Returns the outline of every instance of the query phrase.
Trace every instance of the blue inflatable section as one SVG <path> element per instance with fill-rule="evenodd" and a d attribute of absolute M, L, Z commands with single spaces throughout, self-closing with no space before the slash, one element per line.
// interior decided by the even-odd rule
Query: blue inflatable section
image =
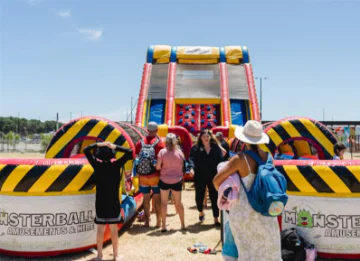
<path fill-rule="evenodd" d="M 245 100 L 237 100 L 231 99 L 230 102 L 230 108 L 231 114 L 232 124 L 241 126 L 245 125 L 247 119 L 246 114 L 246 109 Z"/>
<path fill-rule="evenodd" d="M 148 122 L 152 122 L 151 121 L 158 123 L 156 124 L 163 124 L 164 122 L 165 104 L 166 100 L 162 100 L 151 100 L 151 102 L 149 116 Z"/>
<path fill-rule="evenodd" d="M 134 198 L 130 196 L 122 195 L 122 202 L 121 206 L 124 211 L 125 221 L 126 222 L 132 218 L 136 213 L 136 203 Z"/>

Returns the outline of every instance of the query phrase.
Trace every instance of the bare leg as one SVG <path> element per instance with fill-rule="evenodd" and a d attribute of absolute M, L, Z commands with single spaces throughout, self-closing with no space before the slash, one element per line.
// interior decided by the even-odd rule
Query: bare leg
<path fill-rule="evenodd" d="M 208 196 L 208 189 L 205 190 L 205 195 L 203 205 L 206 209 L 207 208 Z"/>
<path fill-rule="evenodd" d="M 150 213 L 150 194 L 143 194 L 144 198 L 143 199 L 143 203 L 145 215 L 145 222 L 144 226 L 149 227 Z"/>
<path fill-rule="evenodd" d="M 102 252 L 104 236 L 104 232 L 106 227 L 106 225 L 98 224 L 97 227 L 97 250 L 98 254 L 96 260 L 102 260 Z"/>
<path fill-rule="evenodd" d="M 153 194 L 154 199 L 155 203 L 156 216 L 157 218 L 156 227 L 160 228 L 161 224 L 161 201 L 160 194 Z M 166 199 L 167 201 L 167 198 Z"/>
<path fill-rule="evenodd" d="M 185 229 L 184 212 L 184 207 L 181 201 L 181 191 L 172 191 L 174 197 L 175 203 L 175 207 L 180 218 L 181 224 L 181 229 Z"/>
<path fill-rule="evenodd" d="M 151 203 L 151 214 L 156 213 L 155 206 L 155 202 L 154 198 L 152 198 Z"/>
<path fill-rule="evenodd" d="M 166 230 L 166 224 L 167 206 L 168 202 L 169 190 L 162 190 L 161 188 L 161 211 L 162 221 L 161 219 L 162 225 L 162 230 Z"/>
<path fill-rule="evenodd" d="M 117 224 L 110 224 L 111 236 L 112 243 L 113 249 L 113 255 L 115 260 L 119 260 L 123 257 L 118 255 L 118 231 Z"/>

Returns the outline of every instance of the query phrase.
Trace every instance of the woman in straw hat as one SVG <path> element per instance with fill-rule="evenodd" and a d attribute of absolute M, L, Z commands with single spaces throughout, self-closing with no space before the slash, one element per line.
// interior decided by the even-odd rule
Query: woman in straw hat
<path fill-rule="evenodd" d="M 281 260 L 281 246 L 279 225 L 276 217 L 270 217 L 264 216 L 253 209 L 248 200 L 245 192 L 241 186 L 238 200 L 232 205 L 229 215 L 230 227 L 233 234 L 238 251 L 238 260 L 256 261 L 260 260 L 275 261 Z M 217 190 L 222 182 L 235 172 L 239 174 L 243 181 L 247 189 L 250 189 L 255 179 L 258 168 L 256 161 L 249 156 L 243 153 L 239 153 L 238 155 L 233 157 L 228 163 L 215 177 L 213 183 Z M 269 143 L 269 137 L 262 131 L 262 126 L 259 122 L 250 120 L 246 123 L 244 127 L 237 127 L 235 131 L 235 136 L 246 145 L 246 150 L 251 150 L 259 156 L 265 162 L 268 157 L 267 153 L 261 150 L 258 145 Z"/>

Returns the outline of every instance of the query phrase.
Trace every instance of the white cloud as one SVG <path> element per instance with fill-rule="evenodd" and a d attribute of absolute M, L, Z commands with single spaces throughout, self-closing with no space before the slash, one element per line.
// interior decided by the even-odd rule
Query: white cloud
<path fill-rule="evenodd" d="M 77 29 L 79 33 L 80 33 L 86 36 L 88 39 L 93 40 L 97 40 L 101 38 L 103 33 L 103 30 L 101 29 L 82 28 Z"/>
<path fill-rule="evenodd" d="M 63 18 L 67 18 L 71 16 L 71 12 L 69 11 L 60 11 L 56 13 L 56 15 Z"/>

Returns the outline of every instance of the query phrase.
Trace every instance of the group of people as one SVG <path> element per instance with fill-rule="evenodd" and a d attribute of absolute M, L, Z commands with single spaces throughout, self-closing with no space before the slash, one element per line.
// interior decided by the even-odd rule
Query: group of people
<path fill-rule="evenodd" d="M 205 221 L 204 200 L 207 190 L 209 194 L 215 226 L 219 226 L 218 190 L 222 183 L 233 174 L 237 173 L 244 186 L 239 188 L 239 198 L 233 203 L 229 212 L 229 220 L 230 226 L 238 252 L 238 260 L 264 260 L 281 261 L 281 246 L 279 228 L 276 217 L 265 216 L 253 209 L 248 199 L 244 189 L 250 189 L 255 179 L 259 165 L 257 160 L 249 155 L 255 155 L 258 160 L 267 161 L 269 154 L 261 150 L 259 145 L 269 143 L 269 137 L 263 132 L 262 125 L 256 121 L 247 121 L 244 127 L 236 127 L 235 135 L 251 153 L 239 153 L 229 159 L 229 147 L 223 137 L 222 133 L 213 134 L 210 130 L 202 130 L 199 134 L 196 142 L 191 149 L 188 164 L 190 175 L 194 177 L 195 199 L 200 222 Z M 186 229 L 185 223 L 184 208 L 181 199 L 181 193 L 183 186 L 183 175 L 185 168 L 185 156 L 178 143 L 178 139 L 174 133 L 167 134 L 164 143 L 157 135 L 158 127 L 155 122 L 150 122 L 147 127 L 148 135 L 137 143 L 135 147 L 136 161 L 135 168 L 139 181 L 139 191 L 144 194 L 143 202 L 146 228 L 150 225 L 150 211 L 151 191 L 154 201 L 154 207 L 156 214 L 156 227 L 160 228 L 163 233 L 167 233 L 166 219 L 169 194 L 171 192 L 176 210 L 181 222 L 181 231 Z M 118 253 L 116 224 L 123 221 L 120 209 L 119 194 L 120 177 L 119 173 L 121 168 L 127 161 L 132 159 L 132 150 L 104 142 L 93 144 L 84 149 L 85 154 L 95 171 L 95 180 L 97 188 L 96 199 L 96 215 L 95 222 L 98 226 L 97 241 L 98 256 L 95 260 L 102 260 L 102 247 L 105 224 L 110 224 L 114 255 L 114 260 L 120 260 Z M 341 158 L 346 148 L 341 145 L 335 145 L 335 159 Z M 123 157 L 114 161 L 116 150 L 124 153 Z M 218 168 L 220 162 L 226 162 L 222 168 Z"/>

